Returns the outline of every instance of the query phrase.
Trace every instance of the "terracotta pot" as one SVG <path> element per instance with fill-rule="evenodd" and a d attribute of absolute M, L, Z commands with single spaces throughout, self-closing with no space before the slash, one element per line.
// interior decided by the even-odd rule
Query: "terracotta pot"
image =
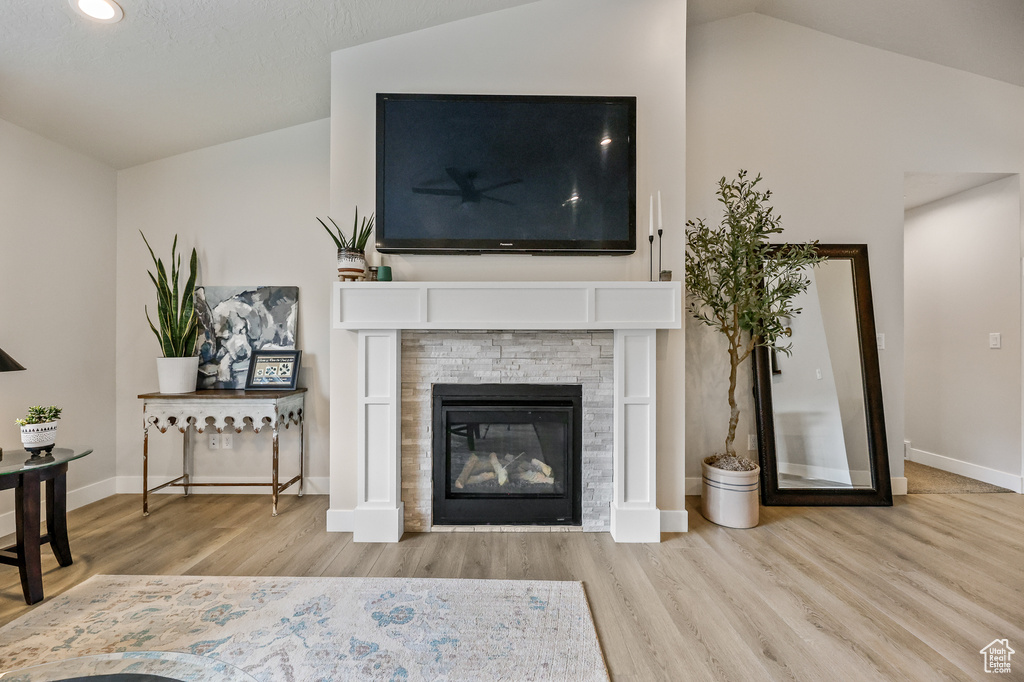
<path fill-rule="evenodd" d="M 199 356 L 185 357 L 184 358 L 176 357 L 169 358 L 165 357 L 157 358 L 158 384 L 160 393 L 171 394 L 189 393 L 195 391 L 197 385 Z"/>
<path fill-rule="evenodd" d="M 759 466 L 751 471 L 728 471 L 710 466 L 705 459 L 702 463 L 701 513 L 704 517 L 718 525 L 734 528 L 751 528 L 757 526 L 759 519 Z"/>
<path fill-rule="evenodd" d="M 337 253 L 338 271 L 338 281 L 365 279 L 367 271 L 365 255 L 363 251 L 354 249 L 339 249 Z"/>

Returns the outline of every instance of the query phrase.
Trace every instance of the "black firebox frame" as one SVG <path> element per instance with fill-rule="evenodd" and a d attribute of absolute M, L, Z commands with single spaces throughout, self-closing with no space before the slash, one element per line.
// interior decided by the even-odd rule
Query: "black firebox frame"
<path fill-rule="evenodd" d="M 582 525 L 582 385 L 512 384 L 434 384 L 432 393 L 433 525 Z M 451 489 L 450 456 L 447 446 L 447 415 L 448 410 L 463 411 L 467 408 L 502 409 L 527 409 L 569 408 L 571 425 L 568 433 L 565 490 L 562 494 L 478 495 L 453 494 Z"/>

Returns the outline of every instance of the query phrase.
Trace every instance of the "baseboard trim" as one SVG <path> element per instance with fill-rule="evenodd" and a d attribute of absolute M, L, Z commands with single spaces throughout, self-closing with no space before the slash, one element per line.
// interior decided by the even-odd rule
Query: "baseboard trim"
<path fill-rule="evenodd" d="M 685 488 L 685 495 L 701 496 L 702 479 L 699 477 L 686 477 Z M 905 477 L 891 477 L 892 495 L 907 495 L 907 482 Z"/>
<path fill-rule="evenodd" d="M 661 532 L 676 533 L 681 533 L 688 532 L 688 512 L 685 510 L 668 510 L 662 509 L 660 512 L 660 528 Z"/>
<path fill-rule="evenodd" d="M 68 511 L 76 509 L 113 495 L 116 491 L 116 485 L 114 477 L 67 491 L 67 507 Z M 0 537 L 16 532 L 15 514 L 13 510 L 0 515 Z M 41 523 L 45 528 L 46 510 L 45 503 L 41 505 Z M 43 485 L 42 499 L 45 500 L 45 485 Z"/>
<path fill-rule="evenodd" d="M 354 532 L 355 524 L 355 510 L 347 509 L 328 509 L 326 517 L 326 530 L 329 532 Z"/>
<path fill-rule="evenodd" d="M 910 447 L 909 452 L 911 461 L 952 473 L 968 477 L 980 481 L 1005 488 L 1018 493 L 1024 492 L 1024 477 L 992 469 L 971 463 Z"/>
<path fill-rule="evenodd" d="M 219 486 L 215 487 L 192 487 L 189 494 L 270 494 L 269 486 L 264 488 L 241 486 Z M 116 480 L 116 494 L 141 494 L 143 486 L 141 476 L 118 476 Z M 330 477 L 306 477 L 304 480 L 303 493 L 311 495 L 325 495 L 329 493 Z M 210 477 L 196 477 L 195 482 L 206 483 L 242 482 L 267 483 L 269 478 L 258 476 L 212 476 Z M 152 494 L 184 494 L 181 487 L 167 487 Z M 294 485 L 283 491 L 282 495 L 298 495 L 298 486 Z M 149 482 L 151 486 L 157 485 L 164 480 L 151 477 Z M 282 483 L 289 479 L 281 478 Z"/>

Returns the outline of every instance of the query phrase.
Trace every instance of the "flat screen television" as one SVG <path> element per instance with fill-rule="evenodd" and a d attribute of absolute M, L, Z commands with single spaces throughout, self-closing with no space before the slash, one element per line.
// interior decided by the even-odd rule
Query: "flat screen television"
<path fill-rule="evenodd" d="M 636 251 L 636 97 L 377 94 L 377 142 L 376 249 L 383 253 L 475 253 L 628 254 Z"/>

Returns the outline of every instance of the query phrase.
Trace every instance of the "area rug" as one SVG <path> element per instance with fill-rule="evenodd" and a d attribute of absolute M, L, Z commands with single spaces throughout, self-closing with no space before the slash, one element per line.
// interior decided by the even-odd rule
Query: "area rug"
<path fill-rule="evenodd" d="M 582 583 L 570 582 L 362 578 L 279 578 L 97 575 L 0 629 L 0 669 L 7 670 L 82 655 L 126 651 L 174 651 L 216 658 L 244 670 L 257 679 L 265 682 L 360 680 L 608 680 Z"/>
<path fill-rule="evenodd" d="M 958 494 L 981 493 L 1003 493 L 1014 492 L 1008 489 L 914 462 L 905 459 L 904 464 L 909 494 Z"/>

